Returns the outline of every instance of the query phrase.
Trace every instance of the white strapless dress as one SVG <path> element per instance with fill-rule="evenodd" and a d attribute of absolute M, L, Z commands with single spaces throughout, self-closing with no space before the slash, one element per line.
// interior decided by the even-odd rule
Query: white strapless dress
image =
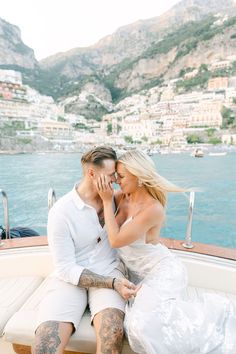
<path fill-rule="evenodd" d="M 130 279 L 137 284 L 141 282 L 142 286 L 132 304 L 128 303 L 126 307 L 125 324 L 125 329 L 130 345 L 134 352 L 144 354 L 203 354 L 207 353 L 216 354 L 236 354 L 236 310 L 233 304 L 225 297 L 214 294 L 205 294 L 198 301 L 184 300 L 183 291 L 187 285 L 187 276 L 185 267 L 179 259 L 167 248 L 161 244 L 154 245 L 145 243 L 144 238 L 118 250 L 120 257 L 128 268 Z"/>

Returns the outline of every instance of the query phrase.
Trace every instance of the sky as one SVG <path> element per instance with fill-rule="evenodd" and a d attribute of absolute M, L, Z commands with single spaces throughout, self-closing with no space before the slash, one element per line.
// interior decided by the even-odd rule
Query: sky
<path fill-rule="evenodd" d="M 114 32 L 120 27 L 134 22 L 141 19 L 145 19 L 158 16 L 166 11 L 180 0 L 109 0 L 7 0 L 1 1 L 0 10 L 0 17 L 8 22 L 18 26 L 20 29 L 23 42 L 34 50 L 37 61 L 38 60 L 60 52 L 66 51 L 76 47 L 85 47 L 94 44 L 102 38 Z"/>

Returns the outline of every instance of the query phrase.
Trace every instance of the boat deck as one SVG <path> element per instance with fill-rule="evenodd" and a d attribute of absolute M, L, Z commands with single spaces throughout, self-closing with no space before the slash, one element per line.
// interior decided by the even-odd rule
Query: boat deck
<path fill-rule="evenodd" d="M 196 253 L 214 256 L 227 259 L 236 260 L 236 249 L 226 248 L 208 244 L 204 244 L 195 242 L 193 243 L 194 247 L 190 249 L 186 249 L 183 245 L 183 240 L 178 240 L 170 238 L 160 238 L 160 242 L 162 243 L 170 249 L 175 250 L 183 251 L 192 253 Z M 47 236 L 38 236 L 36 237 L 31 237 L 15 239 L 8 239 L 3 241 L 4 245 L 0 247 L 0 251 L 10 249 L 27 247 L 46 246 L 48 245 Z"/>
<path fill-rule="evenodd" d="M 43 295 L 47 288 L 48 276 L 51 272 L 53 267 L 46 236 L 37 236 L 18 239 L 13 239 L 3 240 L 4 244 L 0 248 L 0 265 L 2 270 L 0 280 L 6 285 L 3 295 L 1 291 L 4 287 L 0 287 L 0 292 L 3 308 L 0 307 L 0 319 L 3 319 L 2 329 L 5 333 L 3 337 L 0 337 L 0 354 L 30 354 L 34 339 L 34 324 L 36 317 L 37 307 Z M 184 248 L 181 240 L 161 238 L 161 242 L 178 254 L 187 267 L 189 278 L 189 285 L 185 294 L 187 299 L 194 299 L 206 292 L 213 292 L 221 294 L 230 298 L 236 303 L 236 285 L 235 281 L 236 273 L 236 249 L 229 249 L 205 244 L 193 243 L 194 247 L 191 249 Z M 81 326 L 71 338 L 65 354 L 95 353 L 96 341 L 94 330 L 90 325 L 90 318 L 88 314 L 85 314 L 81 322 Z M 27 281 L 30 282 L 32 288 L 31 294 L 23 297 L 21 303 L 17 305 L 15 300 L 11 301 L 17 294 L 17 302 L 24 285 L 26 290 L 28 289 Z M 126 338 L 124 342 L 123 354 L 133 354 Z M 4 305 L 4 301 L 10 301 L 14 308 L 10 309 Z M 9 283 L 15 278 L 13 288 Z M 77 352 L 80 348 L 81 352 Z"/>

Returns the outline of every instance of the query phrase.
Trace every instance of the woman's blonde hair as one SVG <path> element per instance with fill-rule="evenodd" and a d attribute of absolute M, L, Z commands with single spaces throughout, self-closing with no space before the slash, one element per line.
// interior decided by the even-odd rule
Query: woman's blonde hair
<path fill-rule="evenodd" d="M 188 189 L 181 188 L 173 184 L 163 177 L 158 174 L 156 170 L 155 165 L 151 158 L 143 152 L 137 150 L 127 151 L 118 158 L 118 162 L 121 162 L 130 173 L 137 177 L 139 181 L 147 190 L 151 196 L 155 199 L 159 200 L 162 205 L 165 206 L 167 199 L 167 192 L 186 192 Z"/>

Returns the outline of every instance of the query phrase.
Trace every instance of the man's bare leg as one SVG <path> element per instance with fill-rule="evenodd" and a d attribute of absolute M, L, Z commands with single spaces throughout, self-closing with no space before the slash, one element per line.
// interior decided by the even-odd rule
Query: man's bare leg
<path fill-rule="evenodd" d="M 35 354 L 62 354 L 65 347 L 68 342 L 73 331 L 73 327 L 72 323 L 64 322 L 52 321 L 48 321 L 41 324 L 37 329 L 35 339 L 35 344 L 32 353 Z"/>
<path fill-rule="evenodd" d="M 123 327 L 124 313 L 120 310 L 113 308 L 107 308 L 99 313 L 95 316 L 93 321 L 96 333 L 97 341 L 97 354 L 121 354 L 122 350 L 123 334 L 124 332 Z"/>

